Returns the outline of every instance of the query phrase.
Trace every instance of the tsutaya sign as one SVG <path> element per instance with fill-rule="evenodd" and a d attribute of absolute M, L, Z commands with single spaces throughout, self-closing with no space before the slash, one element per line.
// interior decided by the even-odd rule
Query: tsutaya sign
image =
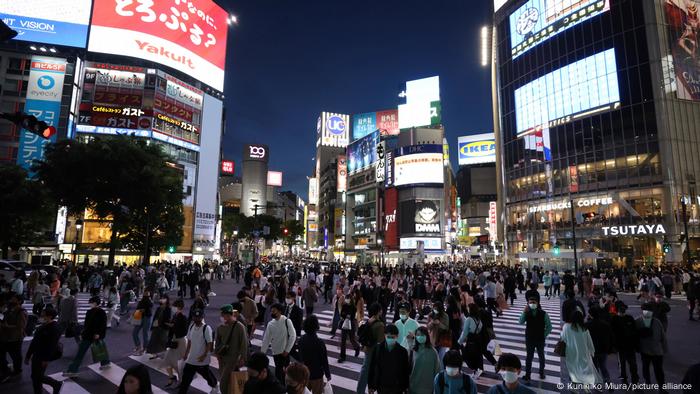
<path fill-rule="evenodd" d="M 651 235 L 666 234 L 665 227 L 661 224 L 654 224 L 650 225 L 638 225 L 616 226 L 610 226 L 602 227 L 603 235 L 619 236 L 630 235 Z"/>
<path fill-rule="evenodd" d="M 561 210 L 571 208 L 571 201 L 563 201 L 556 203 L 548 203 L 529 207 L 528 211 L 531 213 L 542 212 L 546 212 L 556 210 Z M 599 198 L 581 199 L 575 201 L 576 206 L 581 207 L 586 207 L 602 205 L 609 205 L 613 203 L 612 197 L 605 197 L 603 198 Z"/>

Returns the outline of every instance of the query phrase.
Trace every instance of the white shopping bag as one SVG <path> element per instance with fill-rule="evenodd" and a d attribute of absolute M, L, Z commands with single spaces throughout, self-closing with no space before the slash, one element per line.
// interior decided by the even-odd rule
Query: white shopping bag
<path fill-rule="evenodd" d="M 328 381 L 327 380 L 324 386 L 323 393 L 324 394 L 333 394 L 333 391 L 331 383 Z"/>
<path fill-rule="evenodd" d="M 496 340 L 491 340 L 488 344 L 486 350 L 491 353 L 494 354 L 497 346 L 497 344 Z"/>

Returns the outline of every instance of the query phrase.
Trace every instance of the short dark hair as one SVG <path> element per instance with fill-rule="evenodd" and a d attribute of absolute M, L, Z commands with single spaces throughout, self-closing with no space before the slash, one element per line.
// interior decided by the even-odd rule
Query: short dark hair
<path fill-rule="evenodd" d="M 184 308 L 184 301 L 182 299 L 178 299 L 173 302 L 173 306 L 177 308 Z"/>
<path fill-rule="evenodd" d="M 280 312 L 284 312 L 285 308 L 282 304 L 278 303 L 276 303 L 271 306 L 272 309 L 275 309 Z"/>
<path fill-rule="evenodd" d="M 398 327 L 396 325 L 392 324 L 388 324 L 385 328 L 385 336 L 386 334 L 393 335 L 398 335 L 399 333 Z"/>
<path fill-rule="evenodd" d="M 303 323 L 303 328 L 304 332 L 309 333 L 316 333 L 320 328 L 319 322 L 317 316 L 312 314 L 305 319 Z"/>
<path fill-rule="evenodd" d="M 511 353 L 503 353 L 499 358 L 496 367 L 496 371 L 499 371 L 504 368 L 514 368 L 519 370 L 522 369 L 522 365 L 520 359 L 515 355 Z"/>
<path fill-rule="evenodd" d="M 48 317 L 51 319 L 52 319 L 56 318 L 57 314 L 57 313 L 56 309 L 52 308 L 45 308 L 42 312 Z"/>
<path fill-rule="evenodd" d="M 370 317 L 375 316 L 381 312 L 382 310 L 382 308 L 380 304 L 376 302 L 375 302 L 371 304 L 368 309 L 368 313 Z"/>
<path fill-rule="evenodd" d="M 242 299 L 246 297 L 246 292 L 242 290 L 240 290 L 237 294 L 237 298 L 240 299 Z"/>
<path fill-rule="evenodd" d="M 260 352 L 255 352 L 249 357 L 247 365 L 248 368 L 259 372 L 265 370 L 269 365 L 269 360 L 266 355 Z"/>
<path fill-rule="evenodd" d="M 446 367 L 456 367 L 460 368 L 462 366 L 463 360 L 462 356 L 460 352 L 456 350 L 450 350 L 443 356 L 443 365 Z"/>

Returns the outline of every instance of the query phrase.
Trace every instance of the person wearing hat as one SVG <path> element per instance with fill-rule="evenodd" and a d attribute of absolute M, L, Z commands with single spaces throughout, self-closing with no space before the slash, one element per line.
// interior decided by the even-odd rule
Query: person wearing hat
<path fill-rule="evenodd" d="M 278 381 L 284 381 L 284 368 L 289 365 L 290 358 L 289 355 L 296 341 L 297 334 L 293 324 L 283 313 L 285 308 L 280 304 L 273 304 L 271 307 L 271 319 L 265 330 L 260 351 L 265 353 L 271 347 L 275 364 L 275 375 Z"/>
<path fill-rule="evenodd" d="M 627 313 L 628 306 L 621 301 L 616 301 L 615 306 L 617 314 L 611 317 L 611 323 L 615 340 L 615 345 L 618 355 L 620 374 L 623 383 L 627 384 L 627 365 L 629 365 L 629 370 L 632 381 L 630 382 L 634 384 L 639 382 L 638 370 L 636 359 L 636 348 L 638 341 L 638 334 L 634 318 Z"/>
<path fill-rule="evenodd" d="M 417 321 L 409 316 L 411 309 L 410 303 L 405 302 L 399 303 L 399 319 L 394 322 L 399 331 L 399 334 L 397 340 L 399 344 L 408 350 L 413 349 L 415 333 L 419 326 Z"/>
<path fill-rule="evenodd" d="M 77 353 L 73 361 L 69 366 L 67 371 L 63 373 L 63 376 L 70 377 L 77 376 L 79 368 L 86 353 L 93 343 L 100 340 L 104 341 L 106 333 L 107 315 L 100 307 L 100 296 L 94 296 L 89 299 L 90 309 L 86 312 L 84 324 L 81 335 L 81 340 L 79 344 Z M 108 358 L 101 361 L 100 370 L 109 367 L 111 363 Z"/>
<path fill-rule="evenodd" d="M 286 393 L 285 387 L 269 372 L 269 359 L 264 353 L 256 352 L 249 357 L 247 364 L 247 369 L 249 377 L 244 386 L 243 394 L 282 394 Z"/>
<path fill-rule="evenodd" d="M 221 376 L 220 386 L 223 393 L 228 393 L 231 373 L 237 370 L 245 364 L 248 352 L 248 338 L 245 326 L 235 319 L 233 305 L 227 304 L 220 308 L 222 323 L 216 330 L 216 336 L 214 352 L 219 363 L 219 369 Z"/>
<path fill-rule="evenodd" d="M 213 348 L 213 341 L 212 328 L 203 322 L 204 312 L 202 309 L 195 309 L 192 313 L 192 322 L 188 330 L 187 337 L 187 344 L 184 357 L 185 363 L 182 373 L 181 383 L 178 392 L 180 394 L 186 394 L 196 373 L 202 376 L 211 388 L 210 394 L 219 394 L 218 383 L 216 378 L 210 368 L 211 353 Z"/>

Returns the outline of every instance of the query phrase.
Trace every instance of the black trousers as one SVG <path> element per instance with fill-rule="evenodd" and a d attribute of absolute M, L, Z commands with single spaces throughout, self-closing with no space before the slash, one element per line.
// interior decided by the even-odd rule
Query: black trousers
<path fill-rule="evenodd" d="M 311 306 L 307 304 L 305 308 L 306 310 L 306 315 L 307 317 L 313 314 L 314 310 L 314 306 L 312 304 Z"/>
<path fill-rule="evenodd" d="M 526 362 L 525 375 L 529 377 L 531 373 L 532 364 L 534 356 L 535 351 L 537 351 L 539 362 L 539 370 L 540 374 L 544 373 L 545 367 L 545 353 L 544 349 L 545 345 L 545 339 L 540 341 L 526 341 Z"/>
<path fill-rule="evenodd" d="M 650 364 L 653 364 L 654 374 L 656 378 L 656 382 L 661 386 L 665 383 L 665 377 L 663 369 L 663 356 L 659 356 L 649 355 L 642 353 L 641 354 L 643 374 L 646 383 L 651 383 Z"/>
<path fill-rule="evenodd" d="M 216 378 L 211 370 L 208 365 L 199 366 L 186 363 L 184 367 L 180 386 L 178 392 L 180 394 L 186 394 L 188 391 L 195 374 L 196 372 L 205 379 L 210 387 L 216 387 L 217 383 L 217 379 Z"/>
<path fill-rule="evenodd" d="M 33 357 L 31 363 L 31 377 L 34 394 L 43 394 L 43 389 L 42 385 L 47 384 L 51 386 L 55 391 L 61 383 L 58 381 L 46 375 L 46 371 L 48 364 L 45 366 L 43 366 L 41 361 Z"/>
<path fill-rule="evenodd" d="M 618 354 L 619 367 L 620 371 L 620 377 L 624 380 L 622 381 L 627 381 L 627 365 L 629 365 L 629 369 L 631 377 L 631 383 L 639 383 L 639 379 L 636 356 L 636 351 L 619 351 Z"/>
<path fill-rule="evenodd" d="M 283 354 L 273 355 L 273 359 L 275 366 L 275 376 L 279 382 L 285 382 L 285 371 L 286 367 L 290 364 L 290 359 L 289 355 L 285 356 Z"/>
<path fill-rule="evenodd" d="M 556 295 L 560 295 L 560 289 L 561 285 L 559 284 L 553 284 L 552 287 L 552 296 Z"/>
<path fill-rule="evenodd" d="M 0 371 L 4 374 L 9 374 L 9 367 L 6 361 L 6 356 L 9 355 L 13 365 L 13 374 L 21 374 L 22 368 L 22 357 L 21 353 L 22 341 L 16 341 L 12 342 L 0 342 Z"/>

